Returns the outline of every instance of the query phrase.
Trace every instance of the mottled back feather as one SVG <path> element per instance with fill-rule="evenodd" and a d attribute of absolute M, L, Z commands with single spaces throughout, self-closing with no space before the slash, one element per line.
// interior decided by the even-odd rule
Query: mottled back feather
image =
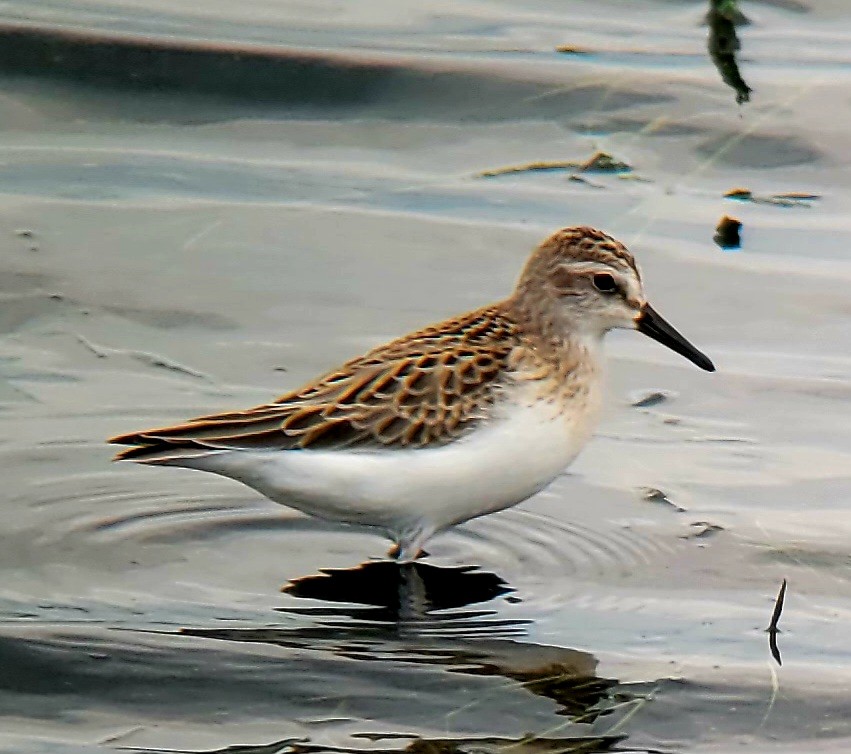
<path fill-rule="evenodd" d="M 381 346 L 317 380 L 270 403 L 241 411 L 198 417 L 183 424 L 114 437 L 109 442 L 136 446 L 117 454 L 117 459 L 155 462 L 194 451 L 244 449 L 286 450 L 358 447 L 410 448 L 442 445 L 454 441 L 487 415 L 505 376 L 508 358 L 518 339 L 518 328 L 503 304 L 495 304 L 424 329 Z"/>

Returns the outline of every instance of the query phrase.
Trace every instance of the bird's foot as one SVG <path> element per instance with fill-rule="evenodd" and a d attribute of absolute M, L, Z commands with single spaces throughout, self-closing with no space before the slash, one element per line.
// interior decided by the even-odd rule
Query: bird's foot
<path fill-rule="evenodd" d="M 400 543 L 396 543 L 388 550 L 387 555 L 390 559 L 400 560 L 400 555 L 402 551 L 402 547 Z M 429 553 L 420 547 L 416 553 L 413 559 L 419 559 L 429 557 Z"/>

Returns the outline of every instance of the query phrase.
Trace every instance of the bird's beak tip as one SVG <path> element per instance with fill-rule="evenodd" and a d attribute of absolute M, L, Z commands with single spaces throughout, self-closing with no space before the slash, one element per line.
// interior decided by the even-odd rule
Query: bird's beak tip
<path fill-rule="evenodd" d="M 716 368 L 713 362 L 707 358 L 704 359 L 706 360 L 695 364 L 705 371 L 710 372 L 715 372 Z"/>
<path fill-rule="evenodd" d="M 700 368 L 709 372 L 717 371 L 711 360 L 688 341 L 649 305 L 645 303 L 635 320 L 636 329 L 654 339 L 683 356 Z"/>

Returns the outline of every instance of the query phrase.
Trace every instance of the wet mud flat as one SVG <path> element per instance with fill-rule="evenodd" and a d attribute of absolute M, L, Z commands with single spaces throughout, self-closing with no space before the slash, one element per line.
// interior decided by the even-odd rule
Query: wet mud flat
<path fill-rule="evenodd" d="M 846 751 L 851 737 L 851 665 L 846 626 L 851 607 L 849 241 L 845 78 L 851 15 L 841 4 L 748 3 L 739 66 L 753 92 L 740 106 L 708 58 L 703 6 L 655 1 L 601 15 L 599 6 L 577 2 L 569 20 L 559 3 L 402 7 L 365 3 L 358 18 L 300 7 L 153 4 L 144 11 L 121 1 L 101 5 L 73 2 L 5 4 L 0 23 L 30 56 L 0 55 L 0 467 L 4 482 L 0 561 L 0 749 L 11 752 L 194 751 L 255 754 L 315 752 L 648 751 Z M 429 543 L 430 558 L 405 572 L 380 559 L 389 544 L 374 535 L 306 519 L 225 481 L 185 471 L 112 467 L 105 436 L 263 401 L 392 336 L 505 295 L 532 245 L 557 226 L 598 224 L 635 250 L 657 307 L 715 359 L 719 373 L 705 376 L 631 332 L 609 338 L 611 405 L 598 435 L 566 476 L 521 507 L 462 526 Z M 482 174 L 525 164 L 586 165 L 599 152 L 630 170 L 543 170 Z M 784 665 L 771 658 L 766 629 L 782 579 L 789 585 L 777 640 Z M 719 216 L 741 221 L 739 250 L 723 251 L 712 241 Z M 101 76 L 82 76 L 112 44 Z M 141 50 L 145 76 L 128 77 Z"/>

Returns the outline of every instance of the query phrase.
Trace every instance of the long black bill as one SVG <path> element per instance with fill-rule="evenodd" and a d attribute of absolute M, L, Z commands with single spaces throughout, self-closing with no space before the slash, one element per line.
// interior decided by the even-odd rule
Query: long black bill
<path fill-rule="evenodd" d="M 683 356 L 702 369 L 712 372 L 716 369 L 710 359 L 698 350 L 690 343 L 649 305 L 645 304 L 637 321 L 638 330 Z"/>

